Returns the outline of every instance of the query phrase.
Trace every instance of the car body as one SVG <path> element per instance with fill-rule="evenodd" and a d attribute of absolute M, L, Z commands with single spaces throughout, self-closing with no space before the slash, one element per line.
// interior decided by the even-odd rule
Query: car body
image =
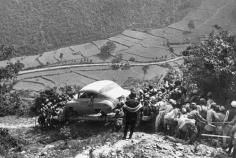
<path fill-rule="evenodd" d="M 130 93 L 130 91 L 125 89 L 124 89 L 114 82 L 109 80 L 100 80 L 102 81 L 97 81 L 90 84 L 84 87 L 80 90 L 78 94 L 75 95 L 73 99 L 66 104 L 66 108 L 69 108 L 76 112 L 76 114 L 80 115 L 84 115 L 93 114 L 100 112 L 107 113 L 105 114 L 112 112 L 112 111 L 117 105 L 121 96 L 127 97 Z"/>

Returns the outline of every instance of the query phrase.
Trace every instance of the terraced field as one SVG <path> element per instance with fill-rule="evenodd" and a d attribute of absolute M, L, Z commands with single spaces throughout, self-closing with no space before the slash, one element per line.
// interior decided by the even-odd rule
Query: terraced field
<path fill-rule="evenodd" d="M 122 54 L 124 60 L 128 60 L 132 57 L 134 57 L 136 62 L 144 62 L 148 63 L 156 60 L 156 58 L 162 58 L 166 60 L 174 58 L 180 55 L 183 50 L 192 42 L 198 42 L 201 38 L 203 34 L 209 33 L 212 29 L 212 25 L 217 24 L 230 29 L 234 33 L 235 19 L 234 13 L 236 8 L 236 4 L 234 0 L 204 0 L 198 8 L 192 10 L 180 21 L 163 28 L 157 29 L 152 29 L 126 30 L 121 33 L 106 39 L 93 41 L 79 45 L 75 45 L 44 53 L 42 55 L 28 56 L 12 59 L 11 61 L 19 60 L 25 64 L 25 69 L 35 68 L 38 66 L 42 66 L 46 67 L 54 64 L 61 63 L 65 64 L 78 63 L 84 60 L 92 60 L 93 63 L 98 63 L 111 62 L 112 57 L 105 60 L 100 59 L 97 55 L 100 51 L 101 46 L 108 41 L 115 42 L 116 48 L 113 55 Z M 122 85 L 127 80 L 130 78 L 143 79 L 151 79 L 157 76 L 160 77 L 167 72 L 168 68 L 156 65 L 154 66 L 149 66 L 145 72 L 142 66 L 132 67 L 128 70 L 112 70 L 110 66 L 90 67 L 80 67 L 47 71 L 18 75 L 18 81 L 14 87 L 16 89 L 22 89 L 35 91 L 37 92 L 48 87 L 68 85 L 78 85 L 82 86 L 97 80 L 108 79 L 113 80 Z M 190 29 L 188 26 L 190 20 L 194 20 L 194 29 Z M 170 65 L 174 66 L 178 66 L 181 61 L 177 62 L 170 62 Z M 4 65 L 7 62 L 1 62 L 0 65 Z M 169 51 L 171 47 L 175 51 Z M 222 17 L 227 16 L 227 19 Z M 61 58 L 59 57 L 63 54 Z"/>

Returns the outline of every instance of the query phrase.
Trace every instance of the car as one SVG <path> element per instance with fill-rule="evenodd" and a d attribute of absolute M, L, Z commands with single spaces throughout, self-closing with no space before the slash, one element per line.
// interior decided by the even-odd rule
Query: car
<path fill-rule="evenodd" d="M 116 83 L 112 81 L 108 80 L 100 80 L 102 81 L 97 81 L 87 85 L 80 90 L 78 94 L 75 95 L 73 99 L 66 104 L 66 108 L 73 110 L 78 116 L 85 115 L 100 113 L 107 114 L 111 112 L 116 107 L 119 102 L 119 100 L 122 96 L 126 97 L 130 94 L 129 90 L 124 89 Z"/>

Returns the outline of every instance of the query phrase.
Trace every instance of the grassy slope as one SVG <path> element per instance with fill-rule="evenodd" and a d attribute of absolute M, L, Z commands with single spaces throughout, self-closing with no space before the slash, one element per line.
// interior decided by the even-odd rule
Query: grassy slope
<path fill-rule="evenodd" d="M 21 54 L 27 55 L 34 54 L 61 47 L 107 37 L 108 36 L 114 33 L 120 32 L 126 28 L 141 27 L 162 27 L 180 19 L 188 12 L 190 8 L 198 6 L 199 0 L 152 0 L 148 1 L 144 0 L 92 0 L 69 0 L 65 1 L 61 0 L 52 0 L 48 1 L 42 0 L 0 0 L 0 43 L 7 44 L 15 44 L 19 49 Z"/>
<path fill-rule="evenodd" d="M 194 32 L 196 34 L 194 34 L 195 36 L 200 34 L 201 33 L 210 32 L 208 31 L 212 29 L 211 26 L 216 24 L 222 27 L 226 30 L 228 30 L 233 33 L 236 34 L 236 27 L 235 29 L 236 21 L 236 1 L 234 0 L 227 0 L 224 5 L 220 6 L 216 13 L 209 19 L 197 28 Z M 227 2 L 229 3 L 226 3 Z"/>

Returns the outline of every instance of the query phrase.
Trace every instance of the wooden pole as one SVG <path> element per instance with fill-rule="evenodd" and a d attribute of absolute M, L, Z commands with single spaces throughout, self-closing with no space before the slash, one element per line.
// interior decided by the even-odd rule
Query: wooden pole
<path fill-rule="evenodd" d="M 205 134 L 201 134 L 201 136 L 210 137 L 223 138 L 230 138 L 228 139 L 232 138 L 229 136 L 223 136 L 219 135 Z M 236 137 L 233 138 L 236 139 Z"/>

